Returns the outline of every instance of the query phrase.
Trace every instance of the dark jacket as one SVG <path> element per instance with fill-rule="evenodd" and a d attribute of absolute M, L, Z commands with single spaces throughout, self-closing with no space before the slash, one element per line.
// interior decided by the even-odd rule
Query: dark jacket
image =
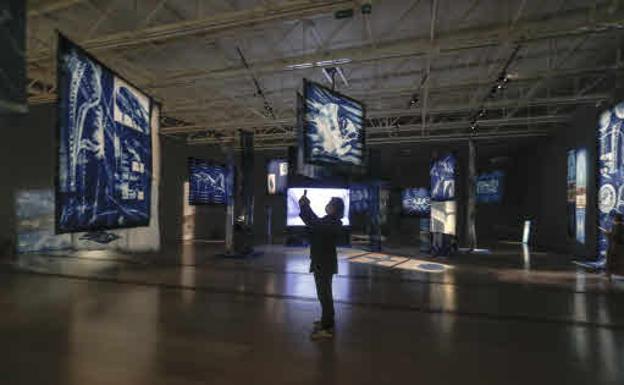
<path fill-rule="evenodd" d="M 342 224 L 340 220 L 329 216 L 319 218 L 313 211 L 308 204 L 300 204 L 300 217 L 309 228 L 310 236 L 310 255 L 311 261 L 310 268 L 310 272 L 318 272 L 328 274 L 337 274 L 337 258 L 336 243 L 341 231 Z"/>
<path fill-rule="evenodd" d="M 609 242 L 607 254 L 607 272 L 614 274 L 624 274 L 624 224 L 614 224 L 609 235 Z"/>

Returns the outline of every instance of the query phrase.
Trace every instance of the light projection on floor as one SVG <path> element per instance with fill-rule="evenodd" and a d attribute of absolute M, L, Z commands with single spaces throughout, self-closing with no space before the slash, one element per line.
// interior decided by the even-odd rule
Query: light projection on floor
<path fill-rule="evenodd" d="M 304 141 L 305 157 L 308 162 L 315 163 L 323 163 L 359 166 L 363 165 L 364 141 L 364 106 L 356 101 L 313 82 L 304 81 Z"/>
<path fill-rule="evenodd" d="M 401 199 L 402 203 L 402 211 L 404 215 L 417 216 L 423 216 L 428 215 L 431 211 L 431 200 L 429 190 L 425 188 L 407 188 L 402 191 Z"/>
<path fill-rule="evenodd" d="M 349 190 L 340 188 L 298 188 L 289 188 L 287 191 L 287 226 L 306 226 L 299 216 L 300 211 L 298 201 L 307 189 L 307 196 L 311 203 L 311 207 L 314 213 L 319 217 L 323 217 L 326 215 L 325 210 L 326 205 L 328 204 L 332 197 L 337 197 L 343 200 L 345 207 L 344 217 L 342 219 L 343 226 L 350 226 L 349 216 L 350 212 L 350 198 Z"/>
<path fill-rule="evenodd" d="M 16 252 L 21 253 L 38 252 L 56 250 L 68 249 L 72 246 L 70 234 L 62 234 L 56 235 L 54 227 L 55 211 L 54 192 L 50 189 L 34 190 L 19 190 L 15 192 L 16 237 Z"/>
<path fill-rule="evenodd" d="M 477 202 L 482 203 L 499 203 L 502 201 L 503 193 L 503 189 L 504 173 L 501 171 L 494 171 L 492 172 L 480 174 L 477 178 L 476 185 L 476 194 Z"/>
<path fill-rule="evenodd" d="M 268 195 L 281 194 L 285 193 L 287 187 L 288 181 L 289 165 L 287 161 L 282 159 L 271 159 L 267 164 L 267 191 Z"/>
<path fill-rule="evenodd" d="M 619 103 L 613 108 L 602 113 L 599 119 L 598 132 L 598 183 L 599 187 L 598 196 L 599 222 L 600 233 L 598 243 L 599 260 L 604 261 L 608 247 L 608 240 L 604 231 L 610 231 L 614 213 L 624 213 L 624 154 L 623 150 L 624 140 L 624 131 L 622 125 L 624 118 L 624 103 Z"/>
<path fill-rule="evenodd" d="M 56 197 L 56 229 L 58 233 L 101 230 L 145 226 L 149 226 L 151 199 L 152 150 L 150 117 L 152 106 L 149 97 L 127 83 L 64 37 L 59 36 L 58 57 L 58 169 Z"/>
<path fill-rule="evenodd" d="M 223 205 L 227 204 L 227 190 L 226 186 L 227 172 L 225 166 L 212 163 L 212 162 L 194 158 L 189 158 L 188 162 L 189 168 L 189 182 L 190 186 L 189 197 L 189 204 L 194 205 Z"/>
<path fill-rule="evenodd" d="M 358 213 L 364 213 L 368 212 L 371 208 L 372 204 L 372 196 L 371 191 L 372 187 L 364 184 L 359 184 L 355 185 L 351 185 L 349 189 L 350 193 L 350 204 L 351 212 L 355 214 Z"/>
<path fill-rule="evenodd" d="M 575 205 L 575 233 L 577 242 L 585 245 L 586 237 L 586 205 L 587 173 L 588 175 L 587 167 L 588 163 L 587 156 L 587 150 L 583 149 L 579 149 L 576 153 L 576 170 L 575 174 L 576 178 Z"/>
<path fill-rule="evenodd" d="M 452 154 L 446 154 L 433 162 L 430 172 L 431 180 L 431 201 L 446 201 L 455 199 L 455 184 L 456 162 L 456 157 Z"/>

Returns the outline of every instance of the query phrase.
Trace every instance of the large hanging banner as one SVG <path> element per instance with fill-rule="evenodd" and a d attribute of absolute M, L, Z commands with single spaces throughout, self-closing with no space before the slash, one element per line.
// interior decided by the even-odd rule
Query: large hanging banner
<path fill-rule="evenodd" d="M 456 157 L 452 154 L 447 154 L 434 161 L 431 167 L 430 173 L 431 179 L 431 201 L 446 201 L 455 199 L 455 184 L 456 162 Z"/>
<path fill-rule="evenodd" d="M 303 118 L 305 159 L 310 163 L 319 163 L 352 166 L 362 166 L 364 162 L 364 124 L 365 110 L 363 104 L 343 95 L 313 82 L 304 81 L 304 114 Z"/>
<path fill-rule="evenodd" d="M 500 203 L 503 197 L 504 175 L 502 171 L 497 170 L 489 173 L 483 173 L 478 176 L 476 182 L 476 200 L 480 203 Z"/>
<path fill-rule="evenodd" d="M 604 260 L 608 247 L 608 238 L 604 232 L 611 230 L 613 215 L 617 213 L 624 213 L 624 133 L 622 125 L 624 118 L 624 103 L 620 103 L 613 108 L 606 111 L 600 116 L 598 131 L 598 166 L 599 174 L 598 179 L 599 187 L 598 198 L 599 222 L 600 232 L 598 246 L 599 259 Z"/>
<path fill-rule="evenodd" d="M 227 181 L 228 177 L 227 166 L 216 164 L 212 162 L 194 158 L 188 158 L 189 174 L 189 205 L 225 205 L 228 201 L 228 196 Z"/>
<path fill-rule="evenodd" d="M 152 101 L 148 96 L 131 85 L 63 36 L 59 36 L 57 61 L 58 79 L 58 169 L 56 185 L 56 233 L 91 231 L 148 226 L 150 221 L 152 170 L 152 146 L 151 123 Z"/>

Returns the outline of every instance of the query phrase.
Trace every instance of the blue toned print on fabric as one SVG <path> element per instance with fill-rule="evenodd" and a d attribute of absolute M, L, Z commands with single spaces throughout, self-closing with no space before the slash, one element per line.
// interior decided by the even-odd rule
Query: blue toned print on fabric
<path fill-rule="evenodd" d="M 610 231 L 614 213 L 624 213 L 624 131 L 622 126 L 624 119 L 624 103 L 620 103 L 613 108 L 602 113 L 599 119 L 598 130 L 598 180 L 599 188 L 598 195 L 599 227 L 603 230 Z M 599 231 L 598 248 L 599 261 L 605 259 L 608 247 L 608 240 L 603 231 Z"/>
<path fill-rule="evenodd" d="M 363 213 L 368 212 L 371 208 L 372 199 L 372 195 L 371 186 L 360 184 L 358 185 L 352 185 L 350 188 L 350 204 L 352 213 Z"/>
<path fill-rule="evenodd" d="M 403 213 L 407 215 L 428 215 L 431 211 L 431 197 L 428 189 L 424 188 L 407 188 L 402 191 L 402 205 Z"/>
<path fill-rule="evenodd" d="M 495 172 L 481 174 L 477 177 L 476 186 L 475 185 L 477 202 L 482 203 L 498 203 L 502 202 L 503 192 L 504 172 L 500 171 L 493 171 Z"/>
<path fill-rule="evenodd" d="M 455 184 L 456 162 L 456 157 L 452 154 L 448 154 L 433 162 L 430 172 L 431 180 L 431 200 L 436 201 L 440 201 L 453 200 L 455 197 Z"/>
<path fill-rule="evenodd" d="M 340 95 L 324 87 L 310 82 L 305 82 L 305 111 L 304 118 L 306 157 L 310 162 L 316 162 L 359 166 L 363 164 L 364 141 L 364 108 L 362 104 Z"/>
<path fill-rule="evenodd" d="M 222 205 L 227 204 L 228 197 L 226 185 L 227 173 L 226 167 L 202 160 L 191 158 L 189 160 L 189 203 L 192 205 L 198 205 L 213 204 Z"/>
<path fill-rule="evenodd" d="M 59 155 L 56 200 L 56 231 L 62 233 L 67 232 L 92 231 L 143 226 L 149 225 L 150 216 L 152 159 L 151 132 L 149 114 L 151 103 L 149 97 L 137 91 L 132 91 L 127 83 L 87 55 L 74 44 L 61 37 L 59 41 L 58 65 L 59 77 Z"/>

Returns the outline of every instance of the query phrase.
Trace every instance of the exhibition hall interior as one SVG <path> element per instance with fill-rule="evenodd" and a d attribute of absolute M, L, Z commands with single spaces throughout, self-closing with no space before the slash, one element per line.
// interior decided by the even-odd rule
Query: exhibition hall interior
<path fill-rule="evenodd" d="M 0 384 L 168 384 L 624 384 L 624 2 L 609 0 L 1 0 L 0 13 Z"/>

